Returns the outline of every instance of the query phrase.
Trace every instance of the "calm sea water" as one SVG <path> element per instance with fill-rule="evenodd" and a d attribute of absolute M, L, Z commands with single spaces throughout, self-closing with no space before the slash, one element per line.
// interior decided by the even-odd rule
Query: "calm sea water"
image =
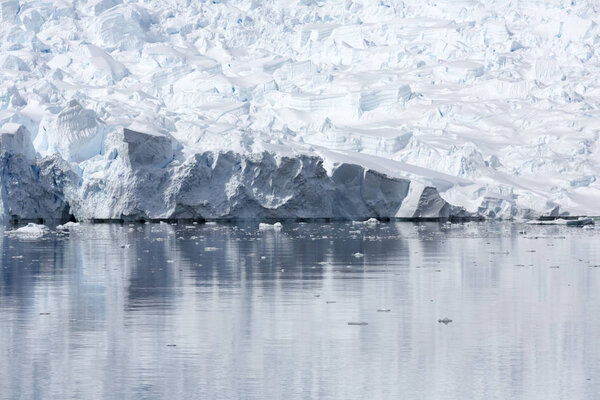
<path fill-rule="evenodd" d="M 258 224 L 218 225 L 84 225 L 64 235 L 53 233 L 41 239 L 27 240 L 5 234 L 1 241 L 0 292 L 0 399 L 551 399 L 597 399 L 600 395 L 600 266 L 600 231 L 561 227 L 531 227 L 516 224 L 474 223 L 456 225 L 391 223 L 372 226 L 343 223 L 289 223 L 280 230 L 258 230 Z M 453 319 L 449 324 L 438 323 L 441 318 Z"/>

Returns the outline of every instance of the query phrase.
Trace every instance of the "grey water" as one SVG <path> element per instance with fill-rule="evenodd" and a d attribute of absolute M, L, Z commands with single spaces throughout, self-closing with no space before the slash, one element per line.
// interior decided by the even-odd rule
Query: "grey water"
<path fill-rule="evenodd" d="M 261 229 L 255 223 L 207 225 L 181 224 L 84 224 L 63 234 L 54 230 L 41 238 L 20 237 L 5 231 L 0 242 L 0 399 L 522 399 L 597 399 L 600 393 L 600 230 L 504 223 L 423 224 L 391 223 L 368 225 L 345 223 L 284 223 L 282 229 Z"/>

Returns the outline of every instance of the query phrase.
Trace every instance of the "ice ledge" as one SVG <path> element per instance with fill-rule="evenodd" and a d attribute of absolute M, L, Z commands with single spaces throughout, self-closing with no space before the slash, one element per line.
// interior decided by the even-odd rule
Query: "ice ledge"
<path fill-rule="evenodd" d="M 262 219 L 283 218 L 290 219 L 447 218 L 472 216 L 460 208 L 451 206 L 440 197 L 436 189 L 408 179 L 395 178 L 355 164 L 340 163 L 327 173 L 322 157 L 309 155 L 281 156 L 269 151 L 244 155 L 232 152 L 206 152 L 193 155 L 184 160 L 174 161 L 171 139 L 165 136 L 148 134 L 122 129 L 108 138 L 104 155 L 89 160 L 77 172 L 57 154 L 40 159 L 32 159 L 21 153 L 28 146 L 5 146 L 6 135 L 0 136 L 2 166 L 0 170 L 1 214 L 4 219 L 64 219 L 72 215 L 78 220 L 201 219 Z"/>

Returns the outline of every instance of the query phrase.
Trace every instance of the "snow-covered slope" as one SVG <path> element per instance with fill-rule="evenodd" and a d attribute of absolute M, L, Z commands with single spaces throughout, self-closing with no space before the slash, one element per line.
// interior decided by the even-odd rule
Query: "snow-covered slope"
<path fill-rule="evenodd" d="M 600 6 L 594 1 L 425 0 L 387 1 L 248 0 L 174 1 L 82 0 L 78 1 L 0 0 L 0 117 L 2 155 L 6 160 L 1 179 L 3 216 L 54 216 L 71 211 L 79 218 L 258 217 L 297 217 L 442 216 L 465 213 L 447 202 L 490 217 L 530 216 L 549 213 L 600 214 L 599 156 L 600 110 Z"/>

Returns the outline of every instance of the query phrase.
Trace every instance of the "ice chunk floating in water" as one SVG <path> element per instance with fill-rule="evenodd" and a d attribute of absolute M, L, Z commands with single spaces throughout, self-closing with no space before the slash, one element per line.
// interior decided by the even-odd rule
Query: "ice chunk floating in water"
<path fill-rule="evenodd" d="M 49 231 L 49 228 L 44 225 L 32 223 L 28 223 L 27 225 L 17 229 L 7 232 L 12 236 L 33 239 L 38 239 L 50 232 Z"/>
<path fill-rule="evenodd" d="M 279 222 L 277 222 L 273 224 L 264 223 L 260 223 L 259 225 L 259 229 L 262 230 L 281 230 L 282 226 L 283 225 Z"/>

